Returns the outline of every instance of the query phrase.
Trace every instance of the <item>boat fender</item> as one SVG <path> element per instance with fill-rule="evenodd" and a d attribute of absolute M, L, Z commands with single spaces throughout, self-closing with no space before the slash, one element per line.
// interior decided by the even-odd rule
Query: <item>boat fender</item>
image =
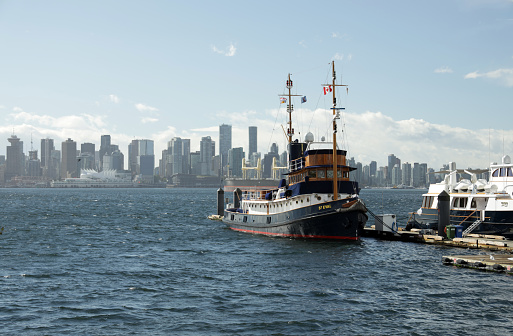
<path fill-rule="evenodd" d="M 495 264 L 491 267 L 496 271 L 504 271 L 505 269 L 505 267 L 499 264 Z"/>
<path fill-rule="evenodd" d="M 476 262 L 472 265 L 477 268 L 482 268 L 486 267 L 486 264 L 485 264 L 481 262 Z"/>
<path fill-rule="evenodd" d="M 466 265 L 467 263 L 468 262 L 462 259 L 457 259 L 456 262 L 456 264 L 461 265 Z"/>
<path fill-rule="evenodd" d="M 453 259 L 449 258 L 448 259 L 447 257 L 443 259 L 443 264 L 451 264 L 453 263 Z"/>

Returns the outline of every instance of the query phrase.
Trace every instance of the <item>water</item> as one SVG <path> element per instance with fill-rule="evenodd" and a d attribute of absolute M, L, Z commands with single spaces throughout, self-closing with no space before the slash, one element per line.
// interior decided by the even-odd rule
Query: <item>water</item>
<path fill-rule="evenodd" d="M 250 235 L 229 230 L 222 223 L 205 219 L 216 210 L 216 189 L 110 189 L 104 190 L 0 189 L 0 225 L 6 228 L 0 239 L 0 332 L 5 335 L 120 335 L 135 334 L 160 335 L 505 335 L 510 333 L 513 320 L 511 276 L 442 266 L 441 255 L 486 252 L 365 238 L 355 243 L 297 240 Z M 419 208 L 421 190 L 362 190 L 362 196 L 375 213 L 397 213 L 400 226 L 405 224 L 408 212 Z"/>

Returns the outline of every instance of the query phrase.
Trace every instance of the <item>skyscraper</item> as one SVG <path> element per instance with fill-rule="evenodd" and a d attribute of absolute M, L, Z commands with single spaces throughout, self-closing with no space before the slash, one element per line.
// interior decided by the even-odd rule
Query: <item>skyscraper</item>
<path fill-rule="evenodd" d="M 52 151 L 55 150 L 54 145 L 54 140 L 52 139 L 47 138 L 45 139 L 41 139 L 41 166 L 44 172 L 49 167 L 51 154 Z"/>
<path fill-rule="evenodd" d="M 252 154 L 257 152 L 257 127 L 255 126 L 249 126 L 249 148 L 248 157 L 251 157 Z"/>
<path fill-rule="evenodd" d="M 201 169 L 200 168 L 201 173 L 200 174 L 205 176 L 210 175 L 212 175 L 212 140 L 210 136 L 202 137 L 202 138 L 200 142 L 200 162 L 199 162 Z"/>
<path fill-rule="evenodd" d="M 100 163 L 100 170 L 103 170 L 103 156 L 106 154 L 111 154 L 113 150 L 112 151 L 111 144 L 111 136 L 109 135 L 101 135 L 101 141 L 99 153 Z"/>
<path fill-rule="evenodd" d="M 221 164 L 223 168 L 228 164 L 228 150 L 232 148 L 232 126 L 230 125 L 223 124 L 219 126 L 219 154 L 221 158 Z"/>
<path fill-rule="evenodd" d="M 95 169 L 96 165 L 95 160 L 95 144 L 91 143 L 85 143 L 81 144 L 81 149 L 80 156 L 78 160 L 78 166 L 82 169 Z"/>
<path fill-rule="evenodd" d="M 170 162 L 170 171 L 168 176 L 175 174 L 181 174 L 185 173 L 183 170 L 184 166 L 183 159 L 184 159 L 183 154 L 183 140 L 179 137 L 175 137 L 168 142 L 168 155 L 171 157 L 167 160 Z"/>
<path fill-rule="evenodd" d="M 70 177 L 75 178 L 79 175 L 77 167 L 77 151 L 76 142 L 69 138 L 66 141 L 62 142 L 62 153 L 61 174 L 61 178 L 64 179 Z"/>
<path fill-rule="evenodd" d="M 245 154 L 242 147 L 239 147 L 235 148 L 231 148 L 228 152 L 228 161 L 230 173 L 229 176 L 232 177 L 242 177 L 242 161 L 245 157 Z"/>
<path fill-rule="evenodd" d="M 6 155 L 7 153 L 6 160 L 5 181 L 9 181 L 12 177 L 24 175 L 24 164 L 23 143 L 17 136 L 13 134 L 8 140 L 11 146 L 7 146 Z"/>

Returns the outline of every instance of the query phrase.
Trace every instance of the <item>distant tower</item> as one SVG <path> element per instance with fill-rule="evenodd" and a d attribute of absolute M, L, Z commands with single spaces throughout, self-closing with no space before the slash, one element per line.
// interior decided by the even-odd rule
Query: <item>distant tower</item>
<path fill-rule="evenodd" d="M 9 181 L 12 177 L 24 175 L 24 164 L 23 143 L 17 136 L 13 134 L 8 140 L 10 142 L 10 146 L 7 146 L 6 156 L 6 160 L 5 181 Z"/>
<path fill-rule="evenodd" d="M 112 151 L 111 144 L 111 136 L 109 135 L 101 135 L 101 143 L 99 152 L 100 166 L 100 170 L 103 170 L 103 156 L 106 154 L 111 154 L 113 150 Z"/>
<path fill-rule="evenodd" d="M 77 162 L 77 146 L 76 142 L 69 138 L 66 141 L 62 142 L 62 153 L 61 174 L 61 178 L 64 179 L 70 177 L 74 178 L 79 177 Z"/>
<path fill-rule="evenodd" d="M 221 165 L 223 169 L 228 163 L 228 152 L 232 147 L 232 126 L 230 125 L 223 124 L 219 126 L 219 154 L 221 158 Z"/>
<path fill-rule="evenodd" d="M 257 152 L 257 127 L 255 126 L 249 126 L 249 150 L 248 157 L 251 157 L 252 154 Z"/>
<path fill-rule="evenodd" d="M 212 156 L 213 158 L 212 140 L 210 136 L 205 136 L 207 137 L 202 137 L 200 144 L 200 174 L 205 176 L 212 175 Z"/>
<path fill-rule="evenodd" d="M 228 160 L 230 168 L 230 177 L 242 177 L 242 161 L 245 157 L 245 154 L 242 147 L 237 147 L 239 148 L 233 148 L 229 150 L 228 155 Z"/>
<path fill-rule="evenodd" d="M 78 164 L 81 169 L 95 169 L 96 164 L 95 161 L 95 144 L 91 143 L 82 143 L 81 146 L 80 156 Z"/>

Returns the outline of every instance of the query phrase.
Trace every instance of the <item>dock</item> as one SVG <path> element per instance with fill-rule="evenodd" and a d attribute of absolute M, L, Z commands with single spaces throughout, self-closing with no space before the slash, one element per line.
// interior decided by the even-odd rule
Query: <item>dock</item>
<path fill-rule="evenodd" d="M 470 234 L 463 238 L 457 238 L 449 239 L 438 236 L 436 231 L 425 229 L 413 229 L 410 231 L 406 231 L 399 228 L 396 232 L 376 230 L 373 226 L 364 228 L 363 236 L 372 237 L 385 240 L 391 240 L 429 244 L 475 249 L 487 249 L 491 251 L 496 251 L 513 252 L 513 241 L 505 239 L 503 236 Z"/>
<path fill-rule="evenodd" d="M 458 267 L 468 268 L 486 271 L 499 272 L 504 272 L 509 274 L 513 274 L 513 254 L 491 254 L 489 255 L 466 255 L 444 256 L 442 258 L 442 263 L 445 265 L 452 265 Z"/>

